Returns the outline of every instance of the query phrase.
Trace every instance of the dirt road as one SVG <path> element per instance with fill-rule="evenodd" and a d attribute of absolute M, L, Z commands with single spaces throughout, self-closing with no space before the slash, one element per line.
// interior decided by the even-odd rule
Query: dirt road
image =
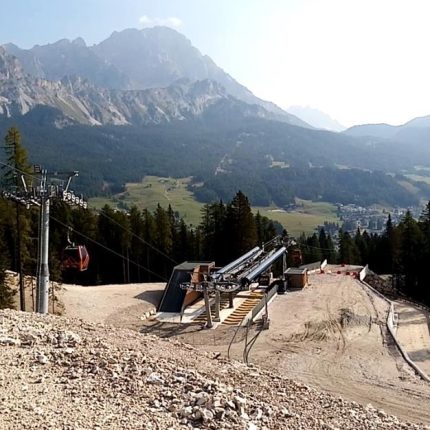
<path fill-rule="evenodd" d="M 289 377 L 317 386 L 325 390 L 362 403 L 369 403 L 411 421 L 430 423 L 430 385 L 420 380 L 406 364 L 394 346 L 385 329 L 385 322 L 388 306 L 384 301 L 365 289 L 357 280 L 343 274 L 320 274 L 309 277 L 311 285 L 302 290 L 277 297 L 270 307 L 269 312 L 271 323 L 269 330 L 261 332 L 249 354 L 250 361 L 269 368 L 276 368 Z M 243 353 L 243 343 L 235 345 L 234 354 L 239 359 Z"/>
<path fill-rule="evenodd" d="M 409 356 L 419 367 L 426 375 L 430 377 L 430 317 L 429 312 L 415 305 L 405 302 L 397 301 L 395 304 L 395 311 L 398 315 L 398 326 L 396 335 L 402 346 Z"/>

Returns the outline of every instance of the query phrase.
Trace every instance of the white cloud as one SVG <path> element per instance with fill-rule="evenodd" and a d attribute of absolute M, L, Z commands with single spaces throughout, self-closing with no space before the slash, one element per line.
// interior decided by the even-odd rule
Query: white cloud
<path fill-rule="evenodd" d="M 182 20 L 176 17 L 158 18 L 152 18 L 145 15 L 144 15 L 139 18 L 139 22 L 141 23 L 144 28 L 158 26 L 165 26 L 174 28 L 178 28 L 182 26 L 183 23 Z"/>

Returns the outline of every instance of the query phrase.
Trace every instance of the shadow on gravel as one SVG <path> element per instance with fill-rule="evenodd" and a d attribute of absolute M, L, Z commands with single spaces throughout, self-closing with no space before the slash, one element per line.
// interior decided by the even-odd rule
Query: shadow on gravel
<path fill-rule="evenodd" d="M 412 352 L 408 352 L 409 358 L 413 361 L 420 362 L 424 362 L 429 360 L 430 358 L 430 350 L 426 349 L 420 349 L 422 350 L 417 350 Z"/>
<path fill-rule="evenodd" d="M 139 331 L 144 334 L 153 334 L 159 337 L 163 337 L 168 338 L 178 336 L 187 333 L 191 333 L 198 332 L 203 330 L 202 326 L 194 324 L 177 324 L 155 321 L 157 322 L 149 322 L 143 326 L 141 328 Z"/>
<path fill-rule="evenodd" d="M 203 325 L 197 324 L 177 324 L 155 321 L 147 321 L 140 327 L 139 332 L 143 334 L 155 335 L 162 338 L 174 338 L 197 347 L 204 346 L 214 346 L 222 348 L 227 348 L 231 341 L 237 329 L 235 326 L 220 326 L 215 329 L 205 329 Z M 234 339 L 234 344 L 239 343 L 244 341 L 246 334 L 246 327 L 240 327 Z M 253 332 L 248 335 L 251 337 Z"/>
<path fill-rule="evenodd" d="M 163 292 L 163 290 L 157 290 L 155 291 L 145 291 L 135 296 L 134 297 L 134 298 L 145 301 L 157 307 L 161 299 Z"/>

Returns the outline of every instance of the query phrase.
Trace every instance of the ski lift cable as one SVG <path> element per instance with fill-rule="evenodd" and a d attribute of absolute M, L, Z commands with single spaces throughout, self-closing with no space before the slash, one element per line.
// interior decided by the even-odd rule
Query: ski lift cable
<path fill-rule="evenodd" d="M 121 224 L 106 214 L 102 211 L 94 208 L 90 208 L 94 211 L 108 219 L 133 236 L 142 242 L 161 255 L 168 259 L 175 264 L 179 263 L 173 259 L 165 253 L 139 236 L 135 233 L 121 225 Z M 0 162 L 0 164 L 11 169 L 23 174 L 33 179 L 40 180 L 40 178 L 38 177 L 23 171 L 13 166 L 6 163 Z"/>
<path fill-rule="evenodd" d="M 115 224 L 142 242 L 161 255 L 168 259 L 175 264 L 179 263 L 173 259 L 165 253 L 156 247 L 145 240 L 135 233 L 121 225 L 121 224 L 106 214 L 102 210 L 98 210 L 93 207 L 91 209 L 108 219 Z M 0 162 L 0 164 L 12 170 L 14 170 L 33 179 L 40 180 L 40 178 L 6 163 Z M 333 249 L 317 247 L 305 244 L 301 244 L 295 239 L 299 246 L 322 250 L 322 251 L 326 251 L 335 252 Z"/>
<path fill-rule="evenodd" d="M 24 171 L 14 166 L 0 161 L 0 165 L 1 165 L 17 172 L 30 178 L 33 179 L 40 181 L 41 180 L 40 177 L 36 176 L 35 175 Z"/>
<path fill-rule="evenodd" d="M 94 208 L 91 209 L 95 210 L 99 215 L 101 215 L 108 219 L 115 224 L 130 234 L 134 237 L 140 240 L 140 241 L 148 246 L 161 255 L 165 257 L 175 264 L 177 265 L 179 263 L 173 259 L 165 253 L 153 245 L 148 242 L 132 231 L 126 228 L 118 222 L 112 218 L 110 217 L 101 210 L 98 210 Z"/>
<path fill-rule="evenodd" d="M 50 218 L 57 222 L 59 224 L 66 228 L 70 228 L 74 232 L 93 243 L 101 247 L 124 260 L 126 260 L 138 267 L 166 282 L 169 280 L 153 271 L 142 265 L 134 261 L 129 259 L 120 253 L 93 239 L 84 234 L 77 230 L 71 227 L 59 220 L 50 214 Z"/>

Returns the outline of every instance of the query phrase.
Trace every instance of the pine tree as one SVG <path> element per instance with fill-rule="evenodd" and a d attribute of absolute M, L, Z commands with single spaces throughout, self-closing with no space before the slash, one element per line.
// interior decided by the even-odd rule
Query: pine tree
<path fill-rule="evenodd" d="M 155 246 L 165 254 L 171 256 L 173 246 L 173 242 L 171 220 L 166 210 L 165 210 L 158 204 L 154 214 L 155 236 Z M 157 269 L 156 273 L 159 273 L 166 278 L 170 275 L 171 267 L 171 263 L 164 257 L 158 256 L 156 261 L 159 263 L 155 266 Z"/>
<path fill-rule="evenodd" d="M 364 239 L 359 228 L 358 227 L 355 235 L 354 238 L 354 243 L 358 253 L 357 258 L 357 262 L 362 265 L 364 265 L 368 263 L 368 254 L 367 243 Z"/>
<path fill-rule="evenodd" d="M 319 261 L 321 261 L 322 257 L 322 255 L 320 247 L 320 243 L 317 235 L 314 233 L 313 235 L 307 238 L 308 251 L 309 253 L 307 258 L 309 259 L 309 263 L 313 263 Z"/>
<path fill-rule="evenodd" d="M 423 246 L 421 258 L 423 262 L 430 262 L 430 200 L 426 205 L 420 217 L 419 226 L 423 236 Z M 420 295 L 424 301 L 428 304 L 430 304 L 430 288 L 428 284 L 428 277 L 426 271 L 426 267 L 421 267 L 419 273 L 419 281 Z"/>
<path fill-rule="evenodd" d="M 3 181 L 5 186 L 15 187 L 19 187 L 23 186 L 21 178 L 21 174 L 25 177 L 23 178 L 27 185 L 30 185 L 30 166 L 28 162 L 28 154 L 21 142 L 21 135 L 17 127 L 10 127 L 4 139 L 5 143 L 5 146 L 7 166 L 2 166 L 3 174 Z"/>
<path fill-rule="evenodd" d="M 343 264 L 359 264 L 359 253 L 355 243 L 351 237 L 351 235 L 347 232 L 340 231 L 339 236 L 340 237 L 339 244 L 339 262 Z"/>
<path fill-rule="evenodd" d="M 103 283 L 117 283 L 124 282 L 128 279 L 127 253 L 130 243 L 131 236 L 128 232 L 130 228 L 128 216 L 121 212 L 116 212 L 106 204 L 101 211 L 98 220 L 98 241 L 107 248 L 100 251 L 99 267 L 98 267 L 100 278 Z M 107 250 L 109 249 L 115 252 L 115 254 Z"/>
<path fill-rule="evenodd" d="M 228 249 L 230 250 L 229 257 L 233 259 L 237 257 L 253 248 L 257 242 L 257 234 L 255 222 L 248 199 L 240 190 L 232 200 L 227 209 L 226 221 L 226 225 L 228 233 L 227 236 L 229 243 Z"/>
<path fill-rule="evenodd" d="M 337 260 L 337 253 L 331 236 L 330 233 L 327 237 L 327 251 L 326 257 L 329 264 L 334 264 Z"/>
<path fill-rule="evenodd" d="M 225 238 L 226 224 L 226 208 L 222 201 L 217 203 L 207 204 L 202 208 L 202 220 L 199 228 L 202 240 L 202 259 L 215 260 L 219 263 L 222 263 L 226 261 L 225 254 L 225 244 L 226 236 Z"/>
<path fill-rule="evenodd" d="M 318 235 L 320 249 L 321 247 L 322 260 L 326 259 L 328 263 L 334 263 L 337 261 L 335 248 L 332 239 L 330 235 L 327 235 L 324 228 L 319 229 L 319 237 Z"/>
<path fill-rule="evenodd" d="M 272 220 L 266 217 L 261 215 L 259 211 L 258 211 L 254 218 L 255 218 L 256 229 L 257 233 L 257 242 L 259 245 L 263 243 L 267 242 L 275 237 L 277 233 L 276 228 Z"/>
<path fill-rule="evenodd" d="M 153 214 L 147 209 L 144 209 L 142 213 L 143 221 L 143 237 L 147 243 L 151 245 L 155 245 L 155 223 Z M 146 245 L 144 249 L 144 263 L 143 265 L 147 268 L 151 268 L 155 259 L 154 252 L 150 246 Z M 144 280 L 149 281 L 154 279 L 150 273 L 146 272 Z"/>
<path fill-rule="evenodd" d="M 133 235 L 131 238 L 129 254 L 130 258 L 134 261 L 139 265 L 144 265 L 145 245 L 142 241 L 144 234 L 144 223 L 143 218 L 141 213 L 135 205 L 130 210 L 129 214 L 129 218 L 130 228 Z M 130 275 L 131 277 L 130 282 L 142 282 L 142 275 L 140 267 L 135 265 L 130 268 Z"/>
<path fill-rule="evenodd" d="M 10 308 L 14 308 L 14 297 L 15 293 L 10 287 L 6 285 L 5 280 L 5 270 L 7 266 L 7 251 L 2 232 L 0 229 L 0 309 Z M 3 215 L 0 212 L 0 222 Z"/>
<path fill-rule="evenodd" d="M 30 169 L 27 152 L 21 143 L 21 136 L 19 130 L 15 127 L 9 128 L 5 137 L 5 147 L 7 159 L 7 166 L 3 166 L 3 185 L 18 192 L 24 188 L 24 184 L 30 185 L 29 176 Z M 14 246 L 15 250 L 12 269 L 17 271 L 20 275 L 19 280 L 20 288 L 20 309 L 25 310 L 24 270 L 30 262 L 29 253 L 29 232 L 30 226 L 27 214 L 24 214 L 19 203 L 17 201 L 15 210 L 16 230 L 14 240 Z"/>
<path fill-rule="evenodd" d="M 399 226 L 401 234 L 400 265 L 404 279 L 403 289 L 406 294 L 412 297 L 421 298 L 420 285 L 419 286 L 420 270 L 426 270 L 426 262 L 422 260 L 423 236 L 418 224 L 413 218 L 409 210 Z"/>
<path fill-rule="evenodd" d="M 15 292 L 11 288 L 6 285 L 5 280 L 5 266 L 3 257 L 0 252 L 0 309 L 10 308 L 14 308 L 14 300 Z"/>

